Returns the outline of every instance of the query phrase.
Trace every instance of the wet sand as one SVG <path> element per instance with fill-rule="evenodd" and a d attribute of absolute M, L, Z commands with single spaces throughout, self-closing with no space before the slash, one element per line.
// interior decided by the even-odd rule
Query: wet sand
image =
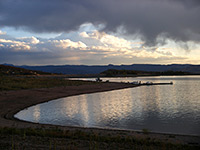
<path fill-rule="evenodd" d="M 27 122 L 18 120 L 13 117 L 17 112 L 30 106 L 49 101 L 54 99 L 71 96 L 90 93 L 101 92 L 120 89 L 137 87 L 137 85 L 128 84 L 122 83 L 101 83 L 99 84 L 81 85 L 77 86 L 57 87 L 53 88 L 33 89 L 24 90 L 10 91 L 0 91 L 0 127 L 4 127 L 25 128 L 47 128 L 45 129 L 54 128 L 58 128 L 64 130 L 74 130 L 78 129 L 87 132 L 93 131 L 94 132 L 105 134 L 105 135 L 110 134 L 119 135 L 123 134 L 128 136 L 132 136 L 138 138 L 147 138 L 158 139 L 164 142 L 168 142 L 185 144 L 189 144 L 200 145 L 200 136 L 179 135 L 175 135 L 156 133 L 149 133 L 147 134 L 142 132 L 134 131 L 121 130 L 103 129 L 90 128 L 74 127 L 67 127 L 51 125 L 47 125 Z"/>

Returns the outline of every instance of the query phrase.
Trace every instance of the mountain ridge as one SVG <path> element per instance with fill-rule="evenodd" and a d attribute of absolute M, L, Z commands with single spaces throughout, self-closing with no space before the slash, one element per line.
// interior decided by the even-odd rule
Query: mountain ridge
<path fill-rule="evenodd" d="M 170 64 L 166 65 L 156 64 L 141 64 L 121 65 L 114 65 L 110 64 L 108 65 L 55 65 L 35 66 L 27 66 L 29 65 L 15 66 L 22 68 L 32 70 L 47 72 L 52 73 L 71 74 L 98 74 L 109 69 L 126 70 L 146 71 L 156 72 L 169 71 L 179 71 L 188 72 L 192 74 L 200 74 L 200 65 L 184 64 Z M 7 65 L 11 65 L 13 64 L 9 64 Z"/>
<path fill-rule="evenodd" d="M 0 64 L 0 76 L 3 75 L 50 75 L 53 73 L 49 73 L 41 71 L 27 69 L 19 67 L 13 66 L 15 65 L 10 65 Z"/>

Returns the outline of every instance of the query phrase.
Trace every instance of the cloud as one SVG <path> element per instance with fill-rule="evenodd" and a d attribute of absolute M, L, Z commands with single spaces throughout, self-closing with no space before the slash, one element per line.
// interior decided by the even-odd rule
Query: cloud
<path fill-rule="evenodd" d="M 1 47 L 6 47 L 10 49 L 17 50 L 30 50 L 31 48 L 29 45 L 24 42 L 16 41 L 8 40 L 4 39 L 0 39 L 0 44 L 4 46 Z"/>
<path fill-rule="evenodd" d="M 49 41 L 54 44 L 55 44 L 56 47 L 59 47 L 64 49 L 69 48 L 74 49 L 72 48 L 77 48 L 82 49 L 87 47 L 83 42 L 77 41 L 79 42 L 74 42 L 68 39 L 63 39 L 65 40 L 57 40 Z"/>
<path fill-rule="evenodd" d="M 81 32 L 79 35 L 84 38 L 89 38 L 89 35 L 85 32 Z"/>
<path fill-rule="evenodd" d="M 140 34 L 147 45 L 156 45 L 158 36 L 164 33 L 167 37 L 177 41 L 193 41 L 200 42 L 200 30 L 199 26 L 200 22 L 200 0 L 126 0 L 61 0 L 57 1 L 53 0 L 8 0 L 10 1 L 0 0 L 0 26 L 22 27 L 25 29 L 37 32 L 68 32 L 77 29 L 81 25 L 88 22 L 97 25 L 104 25 L 103 31 L 107 32 L 115 32 L 122 27 L 127 35 Z"/>
<path fill-rule="evenodd" d="M 37 38 L 32 36 L 33 37 L 26 37 L 18 38 L 18 39 L 23 41 L 29 44 L 38 44 L 40 42 L 38 38 L 37 40 Z"/>
<path fill-rule="evenodd" d="M 64 39 L 38 39 L 34 37 L 15 38 L 7 36 L 6 39 L 0 37 L 0 63 L 11 63 L 21 65 L 27 64 L 28 65 L 36 65 L 59 64 L 100 64 L 109 64 L 111 63 L 118 64 L 149 63 L 184 63 L 180 61 L 192 62 L 192 61 L 196 62 L 200 58 L 189 59 L 190 55 L 177 53 L 175 52 L 178 51 L 170 47 L 170 44 L 166 46 L 158 47 L 160 46 L 148 47 L 142 46 L 143 42 L 138 41 L 127 40 L 123 38 L 103 32 L 95 31 L 91 32 L 84 32 L 76 33 L 76 38 L 66 38 L 67 36 L 70 37 L 69 35 L 65 36 L 63 35 L 58 38 L 65 37 Z M 199 47 L 197 44 L 196 50 L 197 52 Z M 196 52 L 195 56 L 200 53 Z M 74 33 L 70 36 L 74 37 Z M 170 43 L 167 40 L 166 43 Z M 195 43 L 189 43 L 193 45 Z"/>
<path fill-rule="evenodd" d="M 113 35 L 105 34 L 107 33 L 101 32 L 95 31 L 95 32 L 88 34 L 88 37 L 96 39 L 100 41 L 104 46 L 118 48 L 130 48 L 128 49 L 132 48 L 132 45 L 133 43 L 129 41 L 122 38 L 117 37 Z"/>
<path fill-rule="evenodd" d="M 7 33 L 0 30 L 0 35 L 5 35 Z"/>

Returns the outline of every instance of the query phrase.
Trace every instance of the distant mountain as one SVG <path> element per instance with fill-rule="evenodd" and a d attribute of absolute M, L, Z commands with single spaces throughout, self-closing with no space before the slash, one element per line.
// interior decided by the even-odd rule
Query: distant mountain
<path fill-rule="evenodd" d="M 111 69 L 107 70 L 101 73 L 101 76 L 110 77 L 127 77 L 142 76 L 152 76 L 167 75 L 189 75 L 191 74 L 187 72 L 177 71 L 168 71 L 154 72 L 156 71 L 152 72 L 144 71 L 126 70 L 122 70 Z"/>
<path fill-rule="evenodd" d="M 78 75 L 85 74 L 98 74 L 102 72 L 110 69 L 123 70 L 132 70 L 139 71 L 158 72 L 173 71 L 177 71 L 188 72 L 192 74 L 200 74 L 200 65 L 181 64 L 162 65 L 146 64 L 134 64 L 130 65 L 106 65 L 102 66 L 94 65 L 96 66 L 78 65 L 57 65 L 39 66 L 17 66 L 25 69 L 34 70 L 53 73 L 72 74 L 80 74 Z"/>
<path fill-rule="evenodd" d="M 22 68 L 17 67 L 13 67 L 15 66 L 8 64 L 10 65 L 0 65 L 0 75 L 45 75 L 50 74 L 52 73 L 48 73 L 40 71 L 35 71 Z"/>

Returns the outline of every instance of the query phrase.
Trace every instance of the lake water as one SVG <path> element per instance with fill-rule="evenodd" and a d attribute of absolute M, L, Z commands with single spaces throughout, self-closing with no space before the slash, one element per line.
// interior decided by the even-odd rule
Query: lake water
<path fill-rule="evenodd" d="M 158 82 L 168 82 L 173 81 L 174 85 L 161 85 L 145 86 L 133 88 L 90 94 L 88 94 L 59 99 L 33 106 L 21 111 L 15 115 L 16 118 L 32 122 L 69 126 L 95 127 L 106 128 L 113 128 L 133 130 L 138 130 L 147 129 L 154 132 L 171 133 L 195 135 L 200 136 L 200 76 L 169 76 L 167 77 L 151 77 L 129 78 L 106 78 L 102 80 L 107 80 L 121 82 L 131 82 L 136 80 L 145 82 L 147 81 Z"/>

